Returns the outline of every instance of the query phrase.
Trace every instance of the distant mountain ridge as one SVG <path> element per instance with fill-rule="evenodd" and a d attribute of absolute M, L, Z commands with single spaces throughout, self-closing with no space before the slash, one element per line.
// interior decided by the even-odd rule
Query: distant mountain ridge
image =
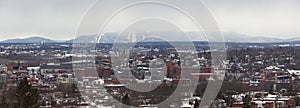
<path fill-rule="evenodd" d="M 53 40 L 41 37 L 31 37 L 27 38 L 21 38 L 23 39 L 19 38 L 15 39 L 10 39 L 2 41 L 0 43 L 44 43 L 42 42 L 47 43 L 54 43 L 57 41 L 53 41 Z"/>
<path fill-rule="evenodd" d="M 227 42 L 232 42 L 245 43 L 243 42 L 252 43 L 271 43 L 284 42 L 295 41 L 296 38 L 285 39 L 275 38 L 263 36 L 250 36 L 237 33 L 227 32 L 229 33 L 223 33 L 224 39 Z"/>
<path fill-rule="evenodd" d="M 244 35 L 236 33 L 223 33 L 224 38 L 225 42 L 242 43 L 269 43 L 288 42 L 300 42 L 300 37 L 287 39 L 274 38 L 262 36 L 253 37 L 253 36 Z M 76 38 L 77 39 L 63 40 L 53 40 L 42 37 L 36 37 L 38 36 L 26 38 L 8 39 L 9 40 L 0 41 L 0 43 L 64 43 L 83 42 L 95 42 L 96 40 L 97 35 L 83 35 Z M 116 33 L 107 33 L 101 37 L 100 43 L 114 43 L 116 39 L 119 39 Z M 199 35 L 191 32 L 189 35 L 191 38 L 196 37 Z M 204 40 L 200 40 L 201 41 L 205 41 L 207 39 L 202 39 Z M 192 40 L 195 41 L 199 41 L 199 40 Z"/>

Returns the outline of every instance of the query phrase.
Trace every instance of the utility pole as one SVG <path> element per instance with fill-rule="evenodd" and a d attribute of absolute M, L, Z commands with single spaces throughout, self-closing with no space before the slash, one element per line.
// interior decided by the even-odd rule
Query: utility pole
<path fill-rule="evenodd" d="M 295 81 L 294 85 L 295 83 L 294 88 L 295 95 L 294 100 L 294 101 L 293 105 L 294 103 L 293 108 L 296 108 L 296 106 L 298 102 L 298 84 L 299 86 L 298 82 L 299 84 L 299 80 L 298 76 L 294 75 L 291 76 L 294 77 L 295 77 Z"/>
<path fill-rule="evenodd" d="M 276 86 L 278 85 L 276 85 L 278 81 L 277 75 L 278 76 L 276 71 L 275 76 L 275 82 L 273 87 L 275 88 L 273 88 L 274 90 L 272 91 L 276 92 L 277 88 Z M 277 99 L 278 101 L 278 93 L 276 94 L 275 103 L 275 108 L 278 108 Z"/>
<path fill-rule="evenodd" d="M 278 76 L 276 71 L 275 76 L 275 82 L 273 88 L 274 92 L 278 91 L 277 90 L 277 86 L 278 78 L 277 79 Z"/>

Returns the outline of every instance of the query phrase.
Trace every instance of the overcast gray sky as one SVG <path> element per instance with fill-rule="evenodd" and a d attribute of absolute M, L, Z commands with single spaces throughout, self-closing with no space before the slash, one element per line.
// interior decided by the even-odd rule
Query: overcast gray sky
<path fill-rule="evenodd" d="M 0 0 L 0 40 L 15 38 L 22 38 L 34 36 L 44 36 L 44 37 L 56 40 L 62 40 L 74 38 L 74 35 L 82 17 L 87 9 L 95 0 Z M 253 36 L 262 36 L 282 38 L 300 37 L 300 0 L 203 0 L 211 11 L 223 32 L 233 32 Z M 187 0 L 186 5 L 191 5 Z"/>

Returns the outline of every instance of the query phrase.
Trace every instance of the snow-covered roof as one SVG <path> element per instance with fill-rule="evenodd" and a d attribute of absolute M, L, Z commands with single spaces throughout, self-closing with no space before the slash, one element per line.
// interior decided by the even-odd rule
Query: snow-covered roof
<path fill-rule="evenodd" d="M 288 73 L 293 74 L 299 76 L 300 76 L 300 70 L 288 70 Z"/>
<path fill-rule="evenodd" d="M 277 70 L 281 69 L 275 66 L 271 66 L 264 68 L 267 70 L 272 70 L 273 69 Z"/>

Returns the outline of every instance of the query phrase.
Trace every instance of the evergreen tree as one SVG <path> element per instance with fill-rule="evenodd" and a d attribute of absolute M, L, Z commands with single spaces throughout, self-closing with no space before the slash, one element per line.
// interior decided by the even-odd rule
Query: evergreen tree
<path fill-rule="evenodd" d="M 1 108 L 3 108 L 7 107 L 7 99 L 5 95 L 2 95 L 0 105 Z"/>
<path fill-rule="evenodd" d="M 251 108 L 251 102 L 252 98 L 248 95 L 244 96 L 246 97 L 243 97 L 244 108 Z"/>
<path fill-rule="evenodd" d="M 20 108 L 39 108 L 39 101 L 40 97 L 38 93 L 37 89 L 33 88 L 32 87 L 29 83 L 26 77 L 21 81 L 20 82 L 17 88 L 16 93 L 17 102 L 15 107 Z"/>
<path fill-rule="evenodd" d="M 129 94 L 127 92 L 122 98 L 122 103 L 124 104 L 123 107 L 124 108 L 129 108 L 127 107 L 130 106 L 130 101 Z M 125 105 L 129 105 L 127 106 Z"/>

